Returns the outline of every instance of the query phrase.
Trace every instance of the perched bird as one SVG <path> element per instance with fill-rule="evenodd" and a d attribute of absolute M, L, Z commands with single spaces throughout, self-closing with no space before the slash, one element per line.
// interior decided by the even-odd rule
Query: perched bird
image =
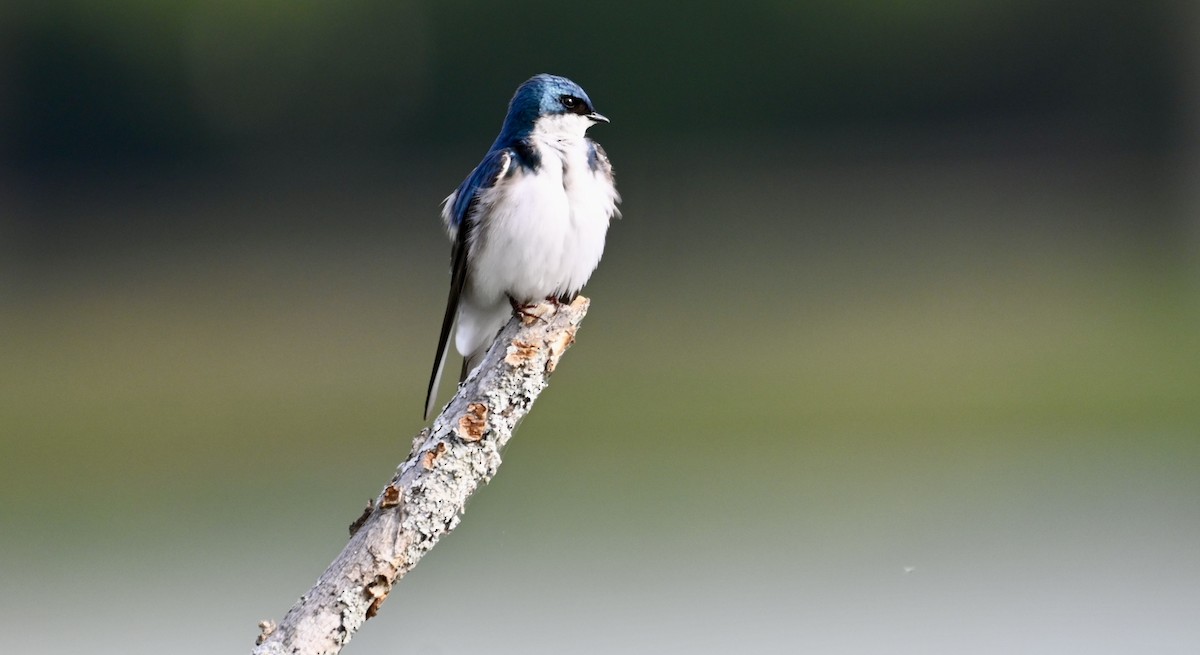
<path fill-rule="evenodd" d="M 600 261 L 609 224 L 619 214 L 611 164 L 601 146 L 586 137 L 587 128 L 609 119 L 596 112 L 586 92 L 574 82 L 561 76 L 538 74 L 520 85 L 511 99 L 502 129 L 482 161 L 444 202 L 442 216 L 453 244 L 450 289 L 426 401 L 425 418 L 432 412 L 447 353 L 450 333 L 456 323 L 455 347 L 464 358 L 460 383 L 478 362 L 510 314 L 542 301 L 571 302 L 578 294 Z"/>

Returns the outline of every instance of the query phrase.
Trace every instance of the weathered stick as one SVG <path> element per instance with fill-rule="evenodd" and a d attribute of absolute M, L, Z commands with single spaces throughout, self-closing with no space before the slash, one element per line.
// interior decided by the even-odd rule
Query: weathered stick
<path fill-rule="evenodd" d="M 500 452 L 545 386 L 588 309 L 589 301 L 581 296 L 569 305 L 540 304 L 534 311 L 541 317 L 514 317 L 499 334 L 479 367 L 473 372 L 431 426 L 417 435 L 408 459 L 399 465 L 395 475 L 351 527 L 351 538 L 336 559 L 278 623 L 263 621 L 254 655 L 337 654 L 369 618 L 375 615 L 395 584 L 442 536 L 457 526 L 467 499 L 496 473 L 501 462 Z"/>

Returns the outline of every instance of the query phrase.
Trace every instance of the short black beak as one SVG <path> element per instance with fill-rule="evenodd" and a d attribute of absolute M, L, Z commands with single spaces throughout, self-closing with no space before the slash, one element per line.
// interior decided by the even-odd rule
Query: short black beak
<path fill-rule="evenodd" d="M 584 115 L 594 122 L 610 123 L 609 119 L 603 115 L 596 112 L 591 113 Z"/>

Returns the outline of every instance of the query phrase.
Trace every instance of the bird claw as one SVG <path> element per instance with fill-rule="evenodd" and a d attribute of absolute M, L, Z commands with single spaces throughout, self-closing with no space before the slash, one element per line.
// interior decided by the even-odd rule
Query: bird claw
<path fill-rule="evenodd" d="M 545 317 L 547 310 L 547 305 L 540 303 L 521 303 L 509 295 L 509 301 L 515 315 L 521 317 L 523 322 L 527 325 L 537 321 L 545 323 L 549 322 Z M 555 305 L 552 309 L 556 309 Z"/>

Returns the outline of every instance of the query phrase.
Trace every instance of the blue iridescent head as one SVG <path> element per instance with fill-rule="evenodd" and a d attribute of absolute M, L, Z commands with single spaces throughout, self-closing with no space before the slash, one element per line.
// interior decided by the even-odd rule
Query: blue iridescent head
<path fill-rule="evenodd" d="M 538 74 L 519 86 L 511 100 L 502 133 L 511 137 L 530 133 L 539 117 L 578 116 L 580 125 L 584 129 L 597 122 L 610 122 L 606 117 L 596 112 L 588 95 L 578 84 L 564 77 L 547 74 Z"/>

